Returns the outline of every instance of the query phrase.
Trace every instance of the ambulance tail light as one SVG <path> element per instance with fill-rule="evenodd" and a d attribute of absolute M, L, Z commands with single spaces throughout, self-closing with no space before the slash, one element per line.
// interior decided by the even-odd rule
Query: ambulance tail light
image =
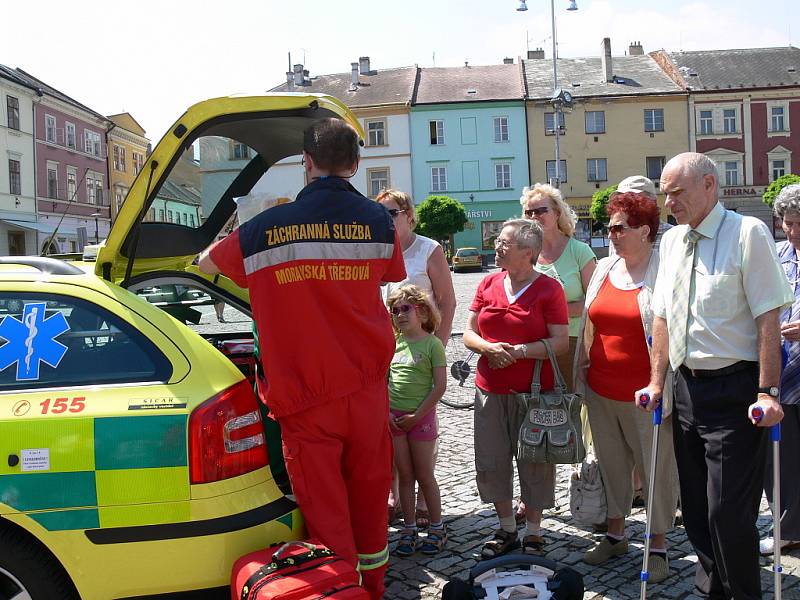
<path fill-rule="evenodd" d="M 241 475 L 268 465 L 268 457 L 264 429 L 257 400 L 250 384 L 244 380 L 225 390 L 205 402 L 193 411 L 189 420 L 189 461 L 191 484 L 209 483 Z"/>

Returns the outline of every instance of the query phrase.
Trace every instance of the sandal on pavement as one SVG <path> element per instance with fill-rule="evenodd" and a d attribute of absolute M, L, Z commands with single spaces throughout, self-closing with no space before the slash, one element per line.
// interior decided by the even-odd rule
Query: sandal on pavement
<path fill-rule="evenodd" d="M 402 557 L 408 557 L 413 555 L 416 550 L 418 539 L 417 531 L 413 529 L 402 529 L 398 544 L 395 550 L 395 555 Z"/>
<path fill-rule="evenodd" d="M 539 556 L 544 556 L 545 554 L 544 547 L 546 542 L 544 538 L 539 535 L 532 534 L 524 537 L 522 541 L 522 550 L 524 554 Z"/>
<path fill-rule="evenodd" d="M 447 540 L 447 532 L 444 526 L 440 528 L 429 528 L 426 537 L 422 540 L 420 548 L 421 553 L 428 555 L 434 555 L 440 552 L 443 548 Z"/>
<path fill-rule="evenodd" d="M 418 529 L 427 529 L 430 524 L 430 516 L 428 510 L 418 508 L 415 514 L 416 520 L 416 524 Z"/>
<path fill-rule="evenodd" d="M 484 544 L 481 551 L 481 557 L 485 559 L 491 559 L 505 554 L 514 549 L 518 548 L 519 544 L 516 531 L 512 532 L 508 532 L 502 529 L 499 529 L 494 532 L 493 538 Z"/>

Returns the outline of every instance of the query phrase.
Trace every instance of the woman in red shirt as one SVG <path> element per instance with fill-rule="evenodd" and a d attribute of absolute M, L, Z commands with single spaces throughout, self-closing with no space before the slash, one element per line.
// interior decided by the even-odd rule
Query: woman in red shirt
<path fill-rule="evenodd" d="M 584 561 L 593 566 L 628 552 L 628 544 L 625 535 L 625 517 L 630 513 L 633 494 L 631 475 L 634 465 L 643 475 L 646 490 L 650 475 L 653 426 L 650 413 L 636 409 L 633 392 L 647 386 L 650 376 L 650 361 L 648 343 L 653 316 L 651 308 L 652 292 L 658 270 L 659 254 L 652 247 L 659 227 L 659 211 L 656 203 L 641 194 L 629 192 L 614 195 L 607 208 L 610 220 L 608 227 L 617 255 L 599 261 L 588 288 L 575 366 L 576 389 L 584 392 L 596 455 L 606 490 L 608 532 L 605 538 L 585 554 Z M 677 475 L 672 440 L 671 402 L 665 389 L 663 417 L 660 434 L 654 494 L 649 582 L 663 581 L 669 575 L 665 534 L 673 525 L 678 493 Z"/>
<path fill-rule="evenodd" d="M 470 309 L 470 315 L 464 334 L 464 345 L 481 356 L 477 366 L 474 420 L 474 443 L 478 490 L 482 501 L 494 503 L 501 526 L 481 550 L 484 558 L 499 556 L 519 545 L 513 508 L 513 463 L 520 426 L 524 417 L 514 393 L 527 391 L 531 387 L 535 359 L 548 360 L 542 338 L 548 338 L 556 355 L 566 351 L 568 346 L 568 314 L 564 290 L 558 281 L 533 270 L 542 247 L 543 234 L 540 224 L 526 219 L 512 219 L 505 222 L 495 242 L 497 266 L 505 270 L 489 275 L 480 283 Z M 540 527 L 542 509 L 554 506 L 555 465 L 517 462 L 522 499 L 527 507 L 527 521 L 522 543 L 525 552 L 543 554 L 545 542 Z M 549 363 L 545 363 L 541 375 L 542 390 L 553 389 L 553 374 Z"/>

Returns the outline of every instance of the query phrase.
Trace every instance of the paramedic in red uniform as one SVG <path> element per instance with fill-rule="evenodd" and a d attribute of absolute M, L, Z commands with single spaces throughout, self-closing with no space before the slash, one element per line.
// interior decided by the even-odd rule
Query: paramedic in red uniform
<path fill-rule="evenodd" d="M 221 272 L 242 287 L 249 288 L 252 311 L 258 332 L 267 385 L 265 401 L 282 428 L 284 454 L 291 484 L 310 534 L 360 569 L 363 585 L 374 599 L 382 598 L 388 554 L 385 502 L 390 488 L 392 451 L 388 422 L 387 372 L 396 347 L 389 316 L 379 294 L 380 283 L 405 279 L 403 258 L 390 214 L 383 206 L 364 197 L 347 181 L 358 169 L 359 145 L 357 131 L 340 119 L 315 121 L 304 133 L 303 156 L 309 183 L 297 196 L 296 201 L 266 210 L 202 253 L 198 264 L 205 273 Z"/>

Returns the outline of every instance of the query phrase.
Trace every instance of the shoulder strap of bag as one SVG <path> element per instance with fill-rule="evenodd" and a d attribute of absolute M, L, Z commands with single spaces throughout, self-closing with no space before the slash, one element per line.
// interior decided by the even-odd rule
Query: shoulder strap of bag
<path fill-rule="evenodd" d="M 550 362 L 554 377 L 555 386 L 560 389 L 562 394 L 566 394 L 567 387 L 564 379 L 549 341 L 546 339 L 539 340 L 544 344 Z M 540 361 L 537 360 L 537 367 L 540 368 Z"/>

